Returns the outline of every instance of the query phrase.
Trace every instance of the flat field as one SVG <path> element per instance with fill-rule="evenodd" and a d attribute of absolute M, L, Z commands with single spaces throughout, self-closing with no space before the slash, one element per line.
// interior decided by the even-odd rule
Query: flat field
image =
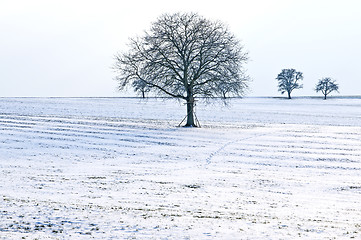
<path fill-rule="evenodd" d="M 327 100 L 304 98 L 290 100 L 266 98 L 231 99 L 226 106 L 219 102 L 198 102 L 196 109 L 202 128 L 189 128 L 177 127 L 185 114 L 185 106 L 177 101 L 168 99 L 96 98 L 0 98 L 0 239 L 357 239 L 361 239 L 361 99 L 333 99 Z"/>

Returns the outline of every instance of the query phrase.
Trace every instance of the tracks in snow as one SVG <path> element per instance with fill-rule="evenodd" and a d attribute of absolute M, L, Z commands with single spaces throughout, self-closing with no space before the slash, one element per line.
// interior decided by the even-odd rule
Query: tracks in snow
<path fill-rule="evenodd" d="M 2 114 L 0 118 L 0 165 L 2 180 L 2 208 L 7 209 L 0 214 L 0 235 L 25 234 L 43 233 L 49 236 L 58 237 L 53 231 L 63 231 L 66 236 L 81 239 L 86 232 L 98 239 L 111 236 L 115 239 L 131 237 L 136 231 L 137 237 L 149 236 L 156 229 L 161 229 L 164 238 L 175 235 L 195 237 L 200 235 L 190 230 L 204 228 L 205 223 L 214 240 L 230 233 L 234 236 L 253 236 L 258 232 L 260 239 L 269 237 L 266 232 L 280 236 L 314 238 L 331 237 L 325 233 L 333 232 L 336 237 L 344 237 L 347 232 L 356 232 L 360 217 L 359 206 L 361 183 L 359 176 L 361 165 L 361 127 L 346 127 L 276 124 L 258 125 L 233 123 L 226 127 L 206 126 L 200 129 L 176 128 L 177 122 L 154 121 L 107 118 L 88 118 L 65 116 L 31 116 Z M 39 231 L 39 223 L 48 226 Z"/>

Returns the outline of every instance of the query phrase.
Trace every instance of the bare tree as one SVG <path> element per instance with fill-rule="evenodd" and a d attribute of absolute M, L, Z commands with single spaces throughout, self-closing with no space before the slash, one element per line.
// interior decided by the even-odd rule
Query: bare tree
<path fill-rule="evenodd" d="M 146 92 L 147 94 L 150 90 L 150 87 L 148 86 L 146 82 L 145 82 L 141 79 L 137 79 L 139 80 L 136 80 L 132 82 L 132 86 L 135 92 L 137 92 L 141 94 L 142 98 L 145 98 L 146 96 Z"/>
<path fill-rule="evenodd" d="M 283 69 L 281 73 L 279 74 L 278 75 L 276 79 L 278 80 L 278 91 L 280 91 L 283 95 L 286 91 L 288 94 L 288 98 L 291 99 L 291 93 L 294 89 L 298 89 L 303 88 L 303 85 L 299 83 L 301 82 L 299 81 L 303 80 L 303 74 L 302 72 L 298 72 L 294 69 Z"/>
<path fill-rule="evenodd" d="M 238 95 L 239 89 L 239 83 L 237 82 L 232 83 L 226 82 L 221 82 L 218 87 L 221 93 L 222 97 L 224 100 L 228 97 L 236 96 L 240 96 Z"/>
<path fill-rule="evenodd" d="M 194 100 L 200 97 L 204 98 L 223 97 L 223 90 L 227 85 L 228 93 L 237 96 L 241 96 L 246 88 L 249 77 L 245 74 L 244 65 L 248 59 L 248 55 L 244 52 L 243 47 L 237 39 L 224 24 L 218 21 L 211 21 L 204 18 L 195 13 L 175 14 L 165 14 L 159 17 L 151 26 L 150 30 L 145 32 L 144 36 L 136 38 L 131 40 L 129 53 L 117 54 L 115 68 L 118 72 L 117 78 L 120 89 L 141 79 L 156 96 L 169 96 L 185 100 L 187 107 L 187 121 L 186 126 L 196 126 L 194 119 Z"/>
<path fill-rule="evenodd" d="M 317 92 L 321 91 L 322 92 L 324 96 L 324 100 L 328 99 L 327 98 L 327 95 L 334 91 L 340 92 L 338 91 L 339 87 L 337 83 L 336 85 L 336 80 L 334 80 L 330 78 L 327 77 L 327 78 L 320 79 L 317 85 L 316 84 L 315 91 Z"/>

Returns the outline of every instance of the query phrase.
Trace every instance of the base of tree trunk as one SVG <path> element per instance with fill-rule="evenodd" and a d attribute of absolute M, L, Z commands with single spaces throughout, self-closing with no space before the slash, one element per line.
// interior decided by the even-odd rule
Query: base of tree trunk
<path fill-rule="evenodd" d="M 189 125 L 187 124 L 182 127 L 197 127 L 198 129 L 198 126 L 196 125 L 190 125 L 192 124 Z"/>

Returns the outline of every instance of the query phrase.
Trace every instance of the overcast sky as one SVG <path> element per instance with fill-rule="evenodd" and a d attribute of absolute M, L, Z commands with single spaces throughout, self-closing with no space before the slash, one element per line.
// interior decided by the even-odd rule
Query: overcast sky
<path fill-rule="evenodd" d="M 224 21 L 237 37 L 241 39 L 252 60 L 247 64 L 248 73 L 252 79 L 249 96 L 280 96 L 275 78 L 283 68 L 293 68 L 304 73 L 304 89 L 294 91 L 294 96 L 315 95 L 313 90 L 317 80 L 323 77 L 333 77 L 339 82 L 341 95 L 361 95 L 361 0 L 225 0 L 213 1 L 181 0 L 177 1 L 161 0 L 129 0 L 124 1 L 104 0 L 93 1 L 89 0 L 0 0 L 0 97 L 17 96 L 125 96 L 117 91 L 112 68 L 115 53 L 127 50 L 128 38 L 140 35 L 163 13 L 186 12 L 196 12 L 210 19 Z"/>

